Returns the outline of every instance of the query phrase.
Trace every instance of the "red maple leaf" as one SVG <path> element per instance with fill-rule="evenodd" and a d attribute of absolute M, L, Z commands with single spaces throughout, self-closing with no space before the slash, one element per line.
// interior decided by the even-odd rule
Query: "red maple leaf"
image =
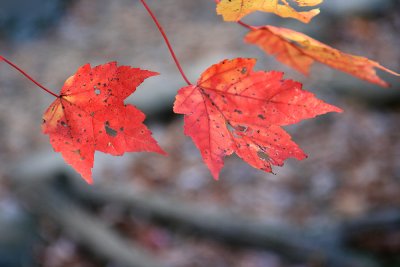
<path fill-rule="evenodd" d="M 341 112 L 341 110 L 318 99 L 311 93 L 303 90 L 300 83 L 290 80 L 282 80 L 283 73 L 274 71 L 268 72 L 261 71 L 253 72 L 253 68 L 256 63 L 255 59 L 236 58 L 232 60 L 225 60 L 207 69 L 201 76 L 196 85 L 190 85 L 179 90 L 174 106 L 174 112 L 184 115 L 184 128 L 185 134 L 191 137 L 200 151 L 204 161 L 210 170 L 214 178 L 218 179 L 219 173 L 223 166 L 223 157 L 235 153 L 253 167 L 272 173 L 271 165 L 283 166 L 284 160 L 291 157 L 301 160 L 307 156 L 281 127 L 286 125 L 293 124 L 305 119 L 329 112 Z"/>
<path fill-rule="evenodd" d="M 74 75 L 67 79 L 58 98 L 52 103 L 44 114 L 42 128 L 43 132 L 49 135 L 54 150 L 61 153 L 66 162 L 70 164 L 88 183 L 92 182 L 92 169 L 94 161 L 94 151 L 99 151 L 114 155 L 121 155 L 125 152 L 144 151 L 166 154 L 152 137 L 151 133 L 143 123 L 145 116 L 142 112 L 132 105 L 124 104 L 124 100 L 147 78 L 158 74 L 157 73 L 127 66 L 117 66 L 116 61 L 92 68 L 89 64 L 80 67 Z"/>

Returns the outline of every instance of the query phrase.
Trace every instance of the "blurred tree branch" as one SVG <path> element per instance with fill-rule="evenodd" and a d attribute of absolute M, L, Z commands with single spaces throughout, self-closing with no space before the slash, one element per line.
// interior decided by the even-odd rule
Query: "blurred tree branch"
<path fill-rule="evenodd" d="M 102 206 L 106 204 L 113 204 L 131 210 L 138 216 L 150 219 L 157 223 L 162 223 L 171 228 L 187 229 L 205 237 L 240 246 L 251 246 L 271 250 L 295 262 L 303 262 L 313 266 L 352 267 L 370 267 L 381 266 L 369 257 L 356 255 L 344 247 L 342 240 L 346 240 L 349 230 L 324 232 L 323 236 L 317 235 L 312 231 L 306 231 L 285 225 L 272 225 L 268 223 L 259 222 L 251 218 L 230 214 L 221 210 L 213 213 L 205 207 L 163 195 L 156 192 L 135 194 L 128 185 L 121 185 L 117 187 L 104 188 L 100 186 L 89 186 L 80 179 L 71 178 L 69 174 L 56 175 L 54 169 L 49 174 L 49 169 L 45 168 L 46 172 L 41 175 L 35 172 L 27 173 L 11 180 L 19 197 L 30 207 L 33 213 L 42 215 L 50 218 L 54 221 L 74 239 L 105 260 L 118 263 L 124 266 L 147 267 L 165 266 L 156 261 L 153 255 L 136 244 L 120 237 L 117 232 L 112 230 L 96 216 L 91 214 L 84 206 Z M 336 242 L 328 241 L 334 237 L 342 237 L 344 232 L 344 239 L 333 238 Z"/>
<path fill-rule="evenodd" d="M 292 227 L 279 226 L 266 223 L 258 222 L 252 218 L 233 215 L 221 210 L 214 212 L 208 211 L 206 207 L 172 198 L 155 192 L 142 194 L 134 193 L 127 184 L 112 188 L 103 188 L 99 186 L 88 186 L 79 180 L 69 178 L 71 195 L 87 204 L 96 205 L 113 204 L 133 210 L 138 216 L 142 214 L 156 221 L 178 228 L 190 230 L 206 237 L 242 246 L 252 246 L 272 250 L 289 259 L 308 263 L 312 266 L 364 267 L 371 266 L 379 266 L 374 262 L 363 257 L 356 256 L 349 252 L 342 249 L 339 244 L 331 244 L 317 237 L 312 233 L 306 233 Z M 325 235 L 337 235 L 337 233 L 325 233 Z"/>
<path fill-rule="evenodd" d="M 60 226 L 62 230 L 72 237 L 75 241 L 85 246 L 96 255 L 107 261 L 119 264 L 128 267 L 160 267 L 165 265 L 156 261 L 154 256 L 140 247 L 131 240 L 127 240 L 123 238 L 99 219 L 80 207 L 60 190 L 55 187 L 53 182 L 52 177 L 35 177 L 25 178 L 14 178 L 13 181 L 17 194 L 21 199 L 29 208 L 32 213 L 48 217 Z"/>

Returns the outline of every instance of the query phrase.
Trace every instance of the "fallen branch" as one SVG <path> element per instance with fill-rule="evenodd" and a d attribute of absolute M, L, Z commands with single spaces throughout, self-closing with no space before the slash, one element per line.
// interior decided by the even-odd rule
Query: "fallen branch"
<path fill-rule="evenodd" d="M 187 229 L 194 231 L 203 236 L 224 241 L 230 244 L 238 244 L 242 246 L 252 246 L 272 250 L 291 260 L 317 264 L 316 266 L 360 267 L 379 266 L 371 260 L 353 255 L 347 251 L 340 250 L 340 244 L 331 244 L 304 232 L 298 231 L 292 227 L 277 226 L 255 221 L 254 219 L 234 216 L 223 211 L 211 212 L 204 207 L 195 204 L 177 200 L 167 196 L 162 196 L 157 193 L 147 193 L 143 194 L 133 193 L 129 186 L 121 186 L 117 188 L 104 188 L 97 186 L 88 186 L 80 181 L 72 180 L 71 191 L 74 196 L 84 202 L 97 205 L 113 204 L 134 210 L 138 214 L 144 214 L 160 222 L 167 222 L 171 226 Z M 326 233 L 326 235 L 334 235 L 338 233 Z"/>
<path fill-rule="evenodd" d="M 12 180 L 14 184 L 17 194 L 29 207 L 33 213 L 48 217 L 60 226 L 63 231 L 64 231 L 77 242 L 83 245 L 94 254 L 107 261 L 128 267 L 158 267 L 165 266 L 154 260 L 154 256 L 129 240 L 129 241 L 121 237 L 97 218 L 78 206 L 75 202 L 65 196 L 62 192 L 58 190 L 49 183 L 48 179 L 28 179 L 21 178 Z"/>

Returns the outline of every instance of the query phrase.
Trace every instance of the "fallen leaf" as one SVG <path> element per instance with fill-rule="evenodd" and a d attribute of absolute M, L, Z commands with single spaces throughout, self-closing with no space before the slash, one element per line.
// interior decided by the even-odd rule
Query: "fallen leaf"
<path fill-rule="evenodd" d="M 225 21 L 239 21 L 240 19 L 253 12 L 258 11 L 274 13 L 282 17 L 287 18 L 293 18 L 303 22 L 308 23 L 312 18 L 320 13 L 320 9 L 312 9 L 308 11 L 297 11 L 289 4 L 287 0 L 221 0 L 217 5 L 217 14 L 222 15 Z M 293 0 L 297 5 L 301 7 L 312 7 L 318 5 L 324 1 L 322 0 Z"/>
<path fill-rule="evenodd" d="M 265 53 L 273 55 L 281 62 L 289 66 L 306 75 L 308 75 L 311 65 L 316 61 L 320 62 L 329 66 L 347 73 L 366 81 L 386 87 L 389 85 L 377 76 L 375 68 L 380 69 L 389 73 L 399 76 L 400 74 L 394 72 L 384 67 L 378 63 L 367 58 L 344 53 L 320 42 L 306 35 L 296 31 L 285 28 L 281 28 L 267 25 L 262 27 L 255 28 L 248 33 L 245 38 L 246 42 L 259 46 Z"/>
<path fill-rule="evenodd" d="M 313 94 L 302 89 L 302 85 L 296 81 L 282 79 L 283 73 L 274 71 L 268 72 L 260 71 L 254 72 L 255 59 L 238 58 L 231 60 L 225 60 L 207 69 L 201 76 L 196 85 L 190 85 L 179 90 L 174 106 L 174 112 L 184 115 L 184 128 L 185 134 L 191 137 L 200 151 L 204 161 L 213 175 L 217 180 L 224 163 L 224 157 L 235 153 L 253 167 L 272 173 L 271 165 L 283 166 L 284 160 L 291 157 L 301 160 L 307 156 L 281 127 L 286 125 L 293 124 L 305 119 L 329 112 L 342 112 L 339 108 L 328 104 L 316 98 Z"/>
<path fill-rule="evenodd" d="M 152 138 L 151 133 L 143 123 L 145 116 L 142 112 L 132 105 L 124 104 L 124 100 L 147 78 L 158 74 L 157 73 L 127 66 L 117 66 L 116 61 L 92 68 L 89 64 L 80 67 L 74 75 L 67 79 L 58 98 L 52 103 L 44 114 L 42 128 L 43 132 L 49 135 L 50 141 L 55 151 L 60 152 L 67 163 L 71 165 L 88 183 L 92 182 L 92 169 L 94 162 L 94 154 L 96 150 L 113 155 L 121 155 L 125 152 L 143 151 L 165 153 L 158 145 L 156 141 Z"/>

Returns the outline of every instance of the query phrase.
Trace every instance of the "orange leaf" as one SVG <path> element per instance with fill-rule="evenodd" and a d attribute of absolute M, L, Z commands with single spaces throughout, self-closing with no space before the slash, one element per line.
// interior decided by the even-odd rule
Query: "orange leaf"
<path fill-rule="evenodd" d="M 238 21 L 242 18 L 251 13 L 257 11 L 270 12 L 285 18 L 293 18 L 303 22 L 307 23 L 315 16 L 319 14 L 320 10 L 318 9 L 314 9 L 307 11 L 297 11 L 292 7 L 290 5 L 287 0 L 221 0 L 217 5 L 217 13 L 223 16 L 224 21 Z M 323 0 L 293 0 L 297 5 L 301 7 L 308 7 L 315 6 L 323 2 Z"/>
<path fill-rule="evenodd" d="M 94 151 L 99 151 L 114 155 L 121 155 L 125 152 L 142 151 L 156 152 L 161 154 L 165 154 L 152 137 L 151 133 L 143 123 L 145 116 L 142 112 L 132 105 L 124 104 L 124 100 L 147 78 L 158 74 L 157 73 L 127 66 L 117 66 L 116 62 L 112 62 L 92 68 L 87 64 L 79 68 L 76 74 L 67 79 L 61 91 L 60 97 L 53 102 L 44 114 L 42 128 L 43 132 L 49 135 L 50 141 L 55 151 L 60 152 L 65 160 L 90 183 L 92 182 L 92 169 L 94 161 Z"/>
<path fill-rule="evenodd" d="M 245 38 L 246 42 L 257 45 L 268 54 L 274 55 L 279 61 L 293 68 L 306 75 L 309 73 L 310 66 L 316 61 L 320 62 L 334 68 L 350 74 L 364 80 L 386 87 L 388 84 L 378 77 L 374 67 L 398 76 L 400 75 L 384 67 L 378 63 L 367 58 L 344 53 L 303 34 L 289 29 L 270 26 L 264 26 L 250 31 Z"/>
<path fill-rule="evenodd" d="M 203 159 L 213 175 L 217 180 L 224 163 L 223 158 L 235 152 L 240 157 L 254 167 L 268 172 L 272 171 L 271 165 L 281 166 L 287 158 L 291 157 L 301 160 L 307 156 L 281 127 L 285 125 L 293 124 L 305 119 L 329 112 L 341 112 L 341 110 L 318 99 L 311 93 L 303 90 L 300 83 L 290 80 L 282 80 L 283 73 L 277 72 L 252 71 L 257 60 L 251 59 L 238 58 L 231 60 L 225 60 L 207 69 L 201 76 L 196 85 L 190 85 L 179 90 L 174 106 L 174 112 L 185 115 L 185 134 L 191 137 L 201 153 Z"/>

